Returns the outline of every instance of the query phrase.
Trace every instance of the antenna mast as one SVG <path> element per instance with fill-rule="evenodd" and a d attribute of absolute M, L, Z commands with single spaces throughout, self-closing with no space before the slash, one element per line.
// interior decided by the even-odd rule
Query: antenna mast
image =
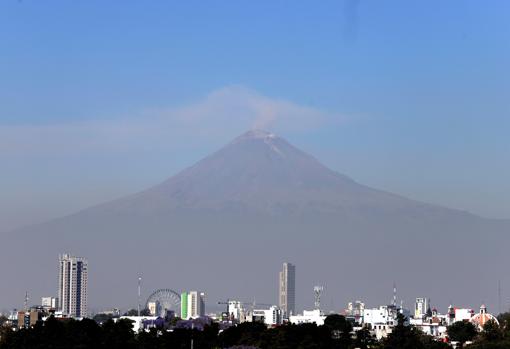
<path fill-rule="evenodd" d="M 502 281 L 498 280 L 498 314 L 501 314 L 501 282 Z"/>
<path fill-rule="evenodd" d="M 320 306 L 320 301 L 321 295 L 324 289 L 324 287 L 322 286 L 316 286 L 314 287 L 315 303 L 315 309 L 320 310 L 321 304 Z"/>
<path fill-rule="evenodd" d="M 28 306 L 29 298 L 28 291 L 26 291 L 24 303 L 24 308 L 25 312 L 28 312 Z"/>
<path fill-rule="evenodd" d="M 141 306 L 141 279 L 142 281 L 141 274 L 138 278 L 138 303 L 137 312 L 138 316 L 140 316 Z"/>
<path fill-rule="evenodd" d="M 393 284 L 393 306 L 396 307 L 397 305 L 397 287 L 395 281 Z"/>

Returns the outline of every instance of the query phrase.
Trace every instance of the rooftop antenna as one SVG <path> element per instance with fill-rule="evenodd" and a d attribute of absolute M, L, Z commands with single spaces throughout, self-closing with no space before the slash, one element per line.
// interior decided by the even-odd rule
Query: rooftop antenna
<path fill-rule="evenodd" d="M 393 306 L 396 307 L 397 305 L 397 289 L 396 282 L 394 282 L 393 285 Z"/>
<path fill-rule="evenodd" d="M 138 316 L 140 316 L 141 306 L 141 279 L 142 281 L 141 275 L 139 275 L 138 280 L 138 303 L 137 312 Z"/>
<path fill-rule="evenodd" d="M 320 306 L 320 301 L 321 295 L 324 289 L 324 287 L 319 285 L 314 287 L 315 303 L 315 309 L 316 309 L 320 310 L 321 304 Z"/>

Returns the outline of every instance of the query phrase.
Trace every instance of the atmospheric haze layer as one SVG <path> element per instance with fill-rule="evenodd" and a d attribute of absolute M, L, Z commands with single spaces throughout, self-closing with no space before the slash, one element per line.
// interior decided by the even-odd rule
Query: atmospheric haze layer
<path fill-rule="evenodd" d="M 226 298 L 254 299 L 266 303 L 277 303 L 278 271 L 285 260 L 296 264 L 298 308 L 310 308 L 313 303 L 313 286 L 320 283 L 326 286 L 323 303 L 325 308 L 342 309 L 349 300 L 362 299 L 372 306 L 388 303 L 392 296 L 392 284 L 397 282 L 399 295 L 408 304 L 416 296 L 430 297 L 436 306 L 445 307 L 450 303 L 475 307 L 484 302 L 497 309 L 497 280 L 510 285 L 510 277 L 505 270 L 510 258 L 505 251 L 510 242 L 509 221 L 485 219 L 467 212 L 419 202 L 387 192 L 370 188 L 325 167 L 314 158 L 271 133 L 254 129 L 240 136 L 218 151 L 156 186 L 126 197 L 85 209 L 75 214 L 3 234 L 0 266 L 3 287 L 0 308 L 21 305 L 26 289 L 35 297 L 55 294 L 57 287 L 57 254 L 67 252 L 89 259 L 89 303 L 92 308 L 137 307 L 137 276 L 142 273 L 144 293 L 148 295 L 152 289 L 167 287 L 178 291 L 193 289 L 205 291 L 209 305 Z"/>

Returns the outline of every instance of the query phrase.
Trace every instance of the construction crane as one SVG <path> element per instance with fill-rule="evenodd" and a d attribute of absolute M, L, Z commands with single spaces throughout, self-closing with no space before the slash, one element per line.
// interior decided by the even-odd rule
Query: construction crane
<path fill-rule="evenodd" d="M 220 301 L 219 300 L 218 305 L 226 305 L 227 309 L 226 307 L 226 312 L 228 315 L 229 305 L 231 301 L 232 300 L 228 299 L 225 301 Z"/>
<path fill-rule="evenodd" d="M 255 297 L 251 303 L 241 303 L 244 305 L 251 305 L 252 309 L 253 310 L 257 305 L 262 306 L 272 306 L 275 304 L 260 303 L 256 302 Z"/>

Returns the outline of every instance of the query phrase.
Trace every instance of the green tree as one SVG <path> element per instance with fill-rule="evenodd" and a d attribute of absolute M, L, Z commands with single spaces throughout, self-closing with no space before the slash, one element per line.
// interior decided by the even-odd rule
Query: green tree
<path fill-rule="evenodd" d="M 237 345 L 242 345 L 257 346 L 262 338 L 264 333 L 267 329 L 265 324 L 257 322 L 246 322 L 229 328 L 223 331 L 220 335 L 218 341 L 221 347 L 225 348 Z"/>
<path fill-rule="evenodd" d="M 437 340 L 433 337 L 425 334 L 421 334 L 420 339 L 422 343 L 426 349 L 446 349 L 451 348 L 447 343 L 441 342 Z"/>
<path fill-rule="evenodd" d="M 356 348 L 362 349 L 373 348 L 376 346 L 377 342 L 376 338 L 372 335 L 368 329 L 364 327 L 365 328 L 359 329 L 361 330 L 356 331 L 355 336 L 353 343 L 353 347 Z"/>
<path fill-rule="evenodd" d="M 422 341 L 422 334 L 414 327 L 405 325 L 406 320 L 405 316 L 399 313 L 397 317 L 397 325 L 393 329 L 391 333 L 383 340 L 382 344 L 382 348 L 387 349 L 421 349 L 426 347 Z"/>
<path fill-rule="evenodd" d="M 122 315 L 124 316 L 138 316 L 138 310 L 136 309 L 131 309 L 129 310 Z M 150 312 L 148 308 L 145 308 L 140 311 L 140 316 L 150 316 Z"/>
<path fill-rule="evenodd" d="M 461 345 L 468 341 L 473 341 L 477 334 L 477 330 L 475 326 L 471 323 L 466 321 L 459 321 L 447 327 L 447 334 L 451 341 L 455 341 L 461 343 Z"/>
<path fill-rule="evenodd" d="M 101 324 L 113 318 L 113 316 L 108 314 L 98 314 L 94 315 L 93 319 L 96 323 Z"/>
<path fill-rule="evenodd" d="M 483 330 L 481 334 L 483 339 L 483 340 L 491 342 L 497 341 L 503 339 L 503 332 L 498 323 L 494 320 L 490 320 L 484 325 Z"/>
<path fill-rule="evenodd" d="M 115 322 L 113 320 L 109 320 L 102 325 L 103 333 L 103 339 L 102 344 L 104 348 L 119 349 L 127 349 L 136 348 L 136 344 L 135 337 L 134 333 L 132 329 L 133 325 L 131 320 L 122 319 Z"/>
<path fill-rule="evenodd" d="M 503 313 L 498 316 L 498 320 L 503 333 L 506 337 L 510 337 L 510 312 L 505 312 L 507 313 Z"/>
<path fill-rule="evenodd" d="M 343 316 L 338 314 L 334 314 L 327 316 L 324 322 L 324 326 L 329 329 L 331 338 L 333 339 L 333 345 L 338 348 L 346 348 L 350 346 L 352 342 L 352 337 L 351 333 L 353 328 L 351 323 Z"/>
<path fill-rule="evenodd" d="M 157 329 L 155 328 L 151 328 L 149 332 L 144 331 L 140 332 L 137 336 L 137 348 L 140 349 L 150 349 L 157 348 L 160 341 L 157 334 Z"/>
<path fill-rule="evenodd" d="M 314 323 L 307 323 L 298 325 L 292 324 L 288 324 L 271 329 L 267 331 L 262 342 L 258 346 L 262 348 L 281 349 L 289 349 L 300 348 L 304 349 L 309 348 L 338 348 L 338 343 L 335 343 L 331 336 L 330 330 L 325 326 L 318 326 Z"/>
<path fill-rule="evenodd" d="M 192 331 L 188 329 L 179 328 L 174 330 L 171 332 L 165 332 L 160 336 L 158 338 L 160 344 L 160 348 L 190 348 L 191 341 L 192 335 Z"/>

